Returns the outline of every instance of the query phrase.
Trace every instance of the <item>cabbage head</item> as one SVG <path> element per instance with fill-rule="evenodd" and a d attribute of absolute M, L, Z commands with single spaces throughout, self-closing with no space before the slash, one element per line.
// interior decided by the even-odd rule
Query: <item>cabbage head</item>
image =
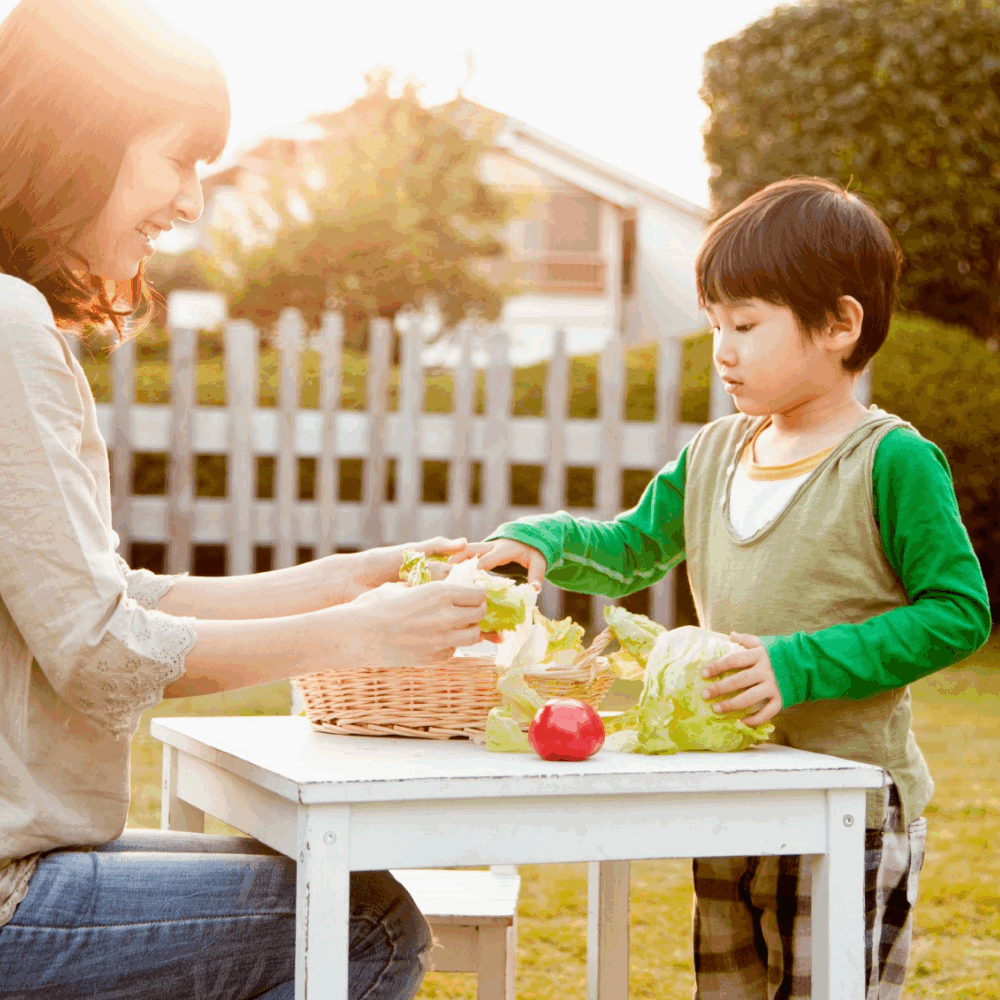
<path fill-rule="evenodd" d="M 704 666 L 731 652 L 743 649 L 723 635 L 692 626 L 685 626 L 667 632 L 657 639 L 647 661 L 644 686 L 637 706 L 636 751 L 648 753 L 666 753 L 691 750 L 726 752 L 740 751 L 767 740 L 774 728 L 770 723 L 750 727 L 741 720 L 747 709 L 718 714 L 713 711 L 713 703 L 723 699 L 704 700 L 700 693 L 708 681 L 700 675 Z M 730 671 L 717 677 L 727 676 L 736 671 Z"/>

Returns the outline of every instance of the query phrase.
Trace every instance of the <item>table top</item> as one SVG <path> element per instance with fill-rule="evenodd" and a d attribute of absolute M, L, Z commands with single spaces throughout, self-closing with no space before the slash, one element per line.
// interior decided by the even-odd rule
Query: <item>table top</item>
<path fill-rule="evenodd" d="M 289 716 L 177 717 L 152 719 L 151 735 L 178 749 L 291 800 L 302 803 L 390 801 L 518 796 L 601 795 L 862 788 L 881 787 L 884 773 L 878 767 L 768 743 L 739 753 L 686 752 L 669 755 L 643 755 L 601 751 L 584 762 L 550 762 L 528 753 L 495 753 L 469 740 L 419 740 L 410 738 L 345 736 L 315 732 L 306 718 Z"/>

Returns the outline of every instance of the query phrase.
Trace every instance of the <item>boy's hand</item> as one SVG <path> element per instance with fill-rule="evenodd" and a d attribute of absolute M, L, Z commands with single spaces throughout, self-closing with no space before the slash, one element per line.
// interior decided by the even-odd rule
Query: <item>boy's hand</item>
<path fill-rule="evenodd" d="M 509 539 L 497 539 L 489 542 L 469 543 L 462 552 L 452 555 L 448 561 L 458 562 L 470 556 L 479 556 L 478 569 L 489 570 L 508 563 L 518 563 L 527 569 L 527 581 L 540 591 L 546 572 L 546 560 L 540 551 L 528 545 Z"/>
<path fill-rule="evenodd" d="M 734 631 L 730 633 L 730 639 L 745 648 L 724 656 L 702 669 L 702 676 L 707 678 L 733 670 L 739 671 L 703 689 L 703 697 L 707 699 L 738 692 L 736 696 L 717 703 L 713 706 L 716 712 L 725 712 L 745 709 L 761 705 L 755 713 L 741 720 L 748 725 L 759 725 L 768 721 L 779 713 L 783 705 L 782 699 L 768 654 L 759 637 Z"/>

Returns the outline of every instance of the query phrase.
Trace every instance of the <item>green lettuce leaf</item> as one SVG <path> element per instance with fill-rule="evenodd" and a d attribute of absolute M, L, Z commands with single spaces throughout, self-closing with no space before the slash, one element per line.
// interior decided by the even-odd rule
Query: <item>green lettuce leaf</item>
<path fill-rule="evenodd" d="M 612 605 L 604 607 L 604 617 L 614 636 L 628 654 L 644 669 L 654 644 L 660 636 L 666 632 L 665 628 L 643 615 L 631 613 L 622 608 Z"/>
<path fill-rule="evenodd" d="M 431 582 L 432 577 L 429 565 L 430 561 L 441 562 L 447 562 L 447 556 L 428 556 L 421 552 L 414 550 L 404 550 L 402 564 L 400 570 L 399 579 L 411 587 Z"/>
<path fill-rule="evenodd" d="M 478 625 L 483 632 L 504 632 L 512 630 L 523 623 L 530 623 L 532 610 L 535 606 L 537 593 L 531 584 L 518 584 L 508 578 L 477 569 L 477 559 L 473 558 L 454 565 L 449 572 L 447 579 L 465 585 L 485 587 L 487 597 L 487 613 Z"/>
<path fill-rule="evenodd" d="M 540 695 L 529 686 L 524 678 L 525 671 L 537 665 L 544 655 L 547 642 L 547 633 L 542 625 L 525 622 L 504 634 L 497 650 L 496 667 L 498 673 L 497 688 L 501 695 L 501 707 L 490 710 L 486 725 L 486 741 L 488 749 L 501 752 L 523 752 L 531 749 L 529 741 L 519 727 L 528 725 L 544 702 Z"/>
<path fill-rule="evenodd" d="M 487 614 L 480 623 L 481 632 L 502 632 L 511 630 L 530 619 L 530 613 L 535 604 L 537 593 L 530 584 L 518 584 L 502 576 L 481 571 L 477 571 L 476 583 L 482 584 L 486 588 L 487 600 Z"/>
<path fill-rule="evenodd" d="M 527 735 L 513 718 L 511 712 L 507 708 L 499 707 L 490 710 L 485 727 L 486 746 L 490 750 L 496 752 L 533 752 Z"/>
<path fill-rule="evenodd" d="M 610 668 L 620 678 L 627 680 L 643 680 L 645 669 L 627 650 L 623 649 L 614 652 L 607 657 Z"/>
<path fill-rule="evenodd" d="M 530 618 L 529 613 L 536 603 L 537 593 L 530 584 L 518 584 L 508 578 L 477 569 L 477 560 L 473 558 L 453 565 L 446 578 L 462 584 L 483 586 L 487 593 L 487 614 L 479 624 L 482 632 L 501 632 L 510 630 Z M 431 561 L 448 561 L 446 556 L 428 556 L 414 550 L 404 550 L 399 578 L 411 587 L 431 582 L 432 577 L 429 565 Z"/>
<path fill-rule="evenodd" d="M 578 624 L 574 623 L 570 616 L 558 621 L 550 619 L 544 616 L 536 605 L 533 614 L 533 623 L 542 625 L 545 629 L 548 637 L 548 642 L 544 659 L 548 660 L 552 659 L 554 654 L 567 651 L 575 653 L 583 652 L 583 644 L 584 628 Z"/>

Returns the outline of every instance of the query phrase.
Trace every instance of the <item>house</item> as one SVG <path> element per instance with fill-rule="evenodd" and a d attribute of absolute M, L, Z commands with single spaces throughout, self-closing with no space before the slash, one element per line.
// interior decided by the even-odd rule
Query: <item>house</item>
<path fill-rule="evenodd" d="M 693 273 L 694 259 L 708 211 L 518 121 L 466 100 L 447 106 L 448 114 L 469 133 L 486 140 L 487 150 L 479 160 L 482 180 L 512 193 L 530 194 L 531 210 L 510 222 L 505 233 L 509 258 L 479 261 L 480 268 L 501 278 L 516 272 L 523 291 L 508 298 L 500 323 L 512 334 L 512 359 L 522 365 L 549 355 L 554 329 L 565 328 L 570 355 L 599 350 L 613 333 L 630 345 L 665 335 L 680 337 L 706 329 L 697 305 Z M 284 216 L 306 221 L 309 212 L 304 188 L 320 189 L 324 183 L 320 157 L 313 154 L 317 144 L 331 137 L 319 118 L 261 136 L 237 155 L 235 162 L 203 179 L 207 209 L 189 238 L 209 247 L 220 232 L 233 234 L 246 246 L 267 241 Z"/>

